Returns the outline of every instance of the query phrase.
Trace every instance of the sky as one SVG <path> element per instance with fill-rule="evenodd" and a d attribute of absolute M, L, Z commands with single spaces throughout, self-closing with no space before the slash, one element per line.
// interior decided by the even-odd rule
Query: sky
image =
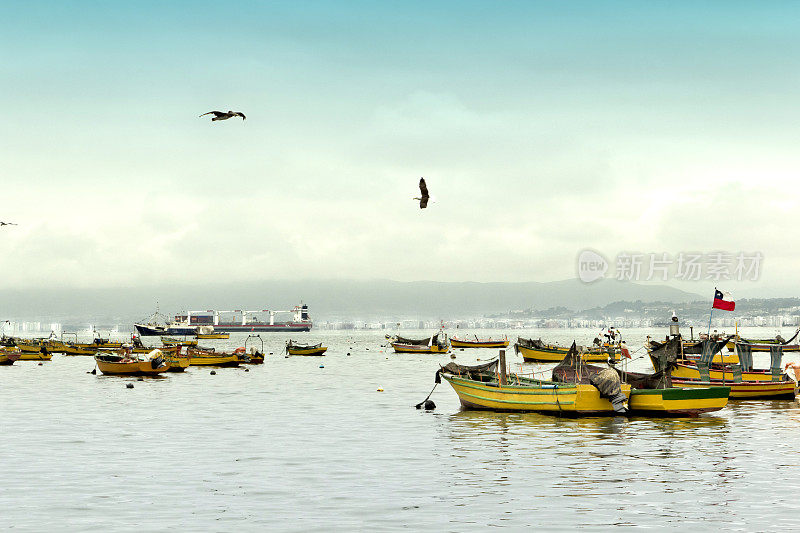
<path fill-rule="evenodd" d="M 0 2 L 0 96 L 4 107 L 0 130 L 0 219 L 20 224 L 0 228 L 0 287 L 131 287 L 136 285 L 289 279 L 372 279 L 462 281 L 551 281 L 575 277 L 578 253 L 591 248 L 612 261 L 619 253 L 760 252 L 764 257 L 758 282 L 670 282 L 693 292 L 714 284 L 743 294 L 800 296 L 796 273 L 800 252 L 795 242 L 800 170 L 800 5 L 786 2 L 302 2 Z M 425 177 L 435 201 L 421 211 L 413 200 L 420 175 Z M 200 113 L 230 109 L 244 112 L 248 119 L 212 123 Z"/>

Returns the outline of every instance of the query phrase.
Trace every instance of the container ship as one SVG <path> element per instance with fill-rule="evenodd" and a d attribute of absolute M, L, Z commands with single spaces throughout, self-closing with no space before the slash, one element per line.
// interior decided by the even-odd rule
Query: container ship
<path fill-rule="evenodd" d="M 211 331 L 224 332 L 295 332 L 310 331 L 313 323 L 309 317 L 307 304 L 302 304 L 287 311 L 275 311 L 271 310 L 249 311 L 242 310 L 226 311 L 207 310 L 203 311 L 190 311 L 176 315 L 173 320 L 165 323 L 159 323 L 160 312 L 156 313 L 144 321 L 134 324 L 137 333 L 142 336 L 181 335 L 194 335 L 199 331 L 207 332 Z M 278 314 L 291 314 L 291 320 L 285 321 L 275 320 Z"/>

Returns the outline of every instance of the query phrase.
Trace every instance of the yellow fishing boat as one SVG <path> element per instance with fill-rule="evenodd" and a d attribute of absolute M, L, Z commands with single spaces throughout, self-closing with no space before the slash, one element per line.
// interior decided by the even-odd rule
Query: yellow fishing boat
<path fill-rule="evenodd" d="M 0 351 L 0 366 L 6 366 L 11 365 L 20 358 L 21 354 L 19 350 L 14 349 L 10 348 L 2 348 Z"/>
<path fill-rule="evenodd" d="M 692 388 L 676 388 L 654 389 L 632 389 L 628 403 L 629 411 L 633 414 L 640 414 L 652 416 L 688 416 L 693 417 L 703 413 L 718 411 L 726 406 L 732 389 L 727 386 L 713 386 L 709 384 L 704 387 Z"/>
<path fill-rule="evenodd" d="M 475 340 L 465 339 L 459 339 L 455 337 L 450 337 L 450 343 L 452 348 L 508 348 L 509 342 L 507 338 L 497 340 L 489 339 L 480 339 L 475 335 Z"/>
<path fill-rule="evenodd" d="M 720 365 L 711 363 L 714 357 L 727 343 L 729 339 L 703 339 L 701 343 L 700 355 L 695 361 L 685 357 L 669 363 L 673 386 L 692 389 L 719 386 L 730 387 L 730 399 L 776 398 L 794 397 L 796 390 L 796 383 L 783 373 L 781 366 L 782 351 L 780 347 L 775 347 L 771 354 L 771 366 L 769 370 L 756 370 L 752 368 L 752 349 L 747 343 L 737 343 L 737 353 L 741 363 L 734 365 Z M 666 343 L 648 342 L 647 347 L 654 368 L 658 369 L 663 367 L 663 362 L 654 357 L 654 352 L 669 343 L 676 342 L 680 337 L 676 329 L 672 339 Z M 686 347 L 681 343 L 681 349 Z"/>
<path fill-rule="evenodd" d="M 45 351 L 40 351 L 36 352 L 21 352 L 19 360 L 24 361 L 28 360 L 35 361 L 48 361 L 52 360 L 52 353 Z"/>
<path fill-rule="evenodd" d="M 429 338 L 421 339 L 411 339 L 398 336 L 394 337 L 390 343 L 396 353 L 436 354 L 448 353 L 450 349 L 450 344 L 445 333 L 442 331 L 433 335 Z"/>
<path fill-rule="evenodd" d="M 15 342 L 15 346 L 24 354 L 29 353 L 39 353 L 41 349 L 42 345 L 42 341 L 39 339 L 29 339 L 25 340 L 21 339 L 17 339 Z"/>
<path fill-rule="evenodd" d="M 297 344 L 290 340 L 286 346 L 286 351 L 289 355 L 300 356 L 323 356 L 328 348 L 319 343 L 315 345 Z"/>
<path fill-rule="evenodd" d="M 156 375 L 167 371 L 169 366 L 160 353 L 154 357 L 142 358 L 122 349 L 120 353 L 100 353 L 94 357 L 98 368 L 103 374 L 110 375 Z"/>
<path fill-rule="evenodd" d="M 708 381 L 672 379 L 673 386 L 685 388 L 705 388 L 723 385 L 730 388 L 730 399 L 771 399 L 794 398 L 797 392 L 797 387 L 795 381 L 781 381 L 769 382 L 765 381 L 743 382 L 739 382 L 725 381 L 724 383 L 720 380 Z"/>
<path fill-rule="evenodd" d="M 97 348 L 89 348 L 78 345 L 71 343 L 66 343 L 63 349 L 63 354 L 67 356 L 94 356 L 100 350 Z"/>
<path fill-rule="evenodd" d="M 520 337 L 514 347 L 516 353 L 522 355 L 524 362 L 560 362 L 567 354 L 570 348 L 544 343 L 539 339 L 526 339 Z M 611 359 L 615 362 L 620 360 L 620 351 L 615 348 L 603 347 L 605 348 L 592 348 L 586 351 L 582 355 L 583 361 L 588 362 L 605 362 Z"/>
<path fill-rule="evenodd" d="M 199 344 L 197 340 L 183 339 L 183 340 L 170 337 L 161 337 L 161 341 L 163 345 L 168 347 L 173 346 L 180 346 L 195 347 Z"/>
<path fill-rule="evenodd" d="M 458 396 L 462 406 L 467 409 L 502 411 L 536 412 L 572 416 L 614 414 L 618 411 L 609 399 L 601 396 L 600 391 L 594 385 L 579 383 L 565 383 L 533 379 L 514 374 L 504 376 L 497 372 L 498 361 L 484 365 L 469 367 L 450 363 L 437 372 L 437 380 L 439 375 L 450 384 Z M 622 384 L 620 388 L 623 395 L 627 398 L 630 394 L 630 385 Z"/>
<path fill-rule="evenodd" d="M 193 348 L 189 348 L 187 356 L 189 361 L 189 366 L 210 366 L 231 367 L 240 366 L 238 355 L 229 353 L 219 353 L 206 351 Z"/>
<path fill-rule="evenodd" d="M 230 339 L 230 333 L 226 332 L 218 332 L 216 333 L 197 333 L 197 339 Z"/>

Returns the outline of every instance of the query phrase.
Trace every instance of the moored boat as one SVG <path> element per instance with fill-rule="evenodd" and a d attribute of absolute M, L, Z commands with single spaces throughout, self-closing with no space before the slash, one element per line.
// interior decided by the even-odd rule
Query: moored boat
<path fill-rule="evenodd" d="M 0 351 L 0 366 L 7 366 L 12 365 L 15 361 L 19 360 L 21 353 L 20 351 L 12 348 L 2 348 Z"/>
<path fill-rule="evenodd" d="M 133 376 L 156 375 L 165 372 L 169 369 L 169 365 L 165 360 L 160 351 L 155 350 L 145 357 L 134 354 L 129 349 L 121 348 L 117 353 L 107 352 L 99 353 L 94 357 L 98 368 L 104 375 L 124 375 Z"/>
<path fill-rule="evenodd" d="M 519 337 L 514 346 L 515 352 L 521 355 L 525 362 L 537 362 L 541 363 L 552 362 L 561 362 L 569 351 L 569 348 L 551 344 L 544 343 L 541 339 L 527 339 Z M 588 362 L 605 362 L 609 360 L 618 361 L 620 356 L 620 351 L 614 347 L 603 346 L 605 347 L 594 347 L 584 351 L 582 355 L 583 361 Z"/>
<path fill-rule="evenodd" d="M 398 336 L 393 337 L 390 343 L 396 353 L 440 354 L 449 352 L 450 348 L 450 344 L 446 334 L 442 330 L 429 338 L 421 339 L 411 339 Z"/>
<path fill-rule="evenodd" d="M 214 352 L 193 348 L 187 348 L 187 355 L 190 366 L 208 366 L 231 367 L 239 366 L 240 362 L 236 354 L 220 352 Z"/>
<path fill-rule="evenodd" d="M 509 346 L 509 341 L 506 337 L 497 340 L 491 339 L 479 339 L 476 335 L 474 340 L 468 339 L 459 339 L 455 337 L 450 337 L 450 343 L 452 348 L 505 348 Z"/>
<path fill-rule="evenodd" d="M 535 379 L 515 374 L 507 374 L 498 370 L 499 362 L 496 360 L 483 365 L 471 366 L 458 365 L 452 362 L 442 367 L 437 373 L 437 381 L 440 375 L 453 387 L 463 408 L 483 410 L 533 412 L 570 416 L 612 415 L 619 411 L 609 398 L 602 396 L 600 390 L 592 384 L 576 383 L 567 383 Z M 630 385 L 623 384 L 619 387 L 624 399 L 630 394 Z"/>
<path fill-rule="evenodd" d="M 196 335 L 197 339 L 230 339 L 230 333 L 226 332 L 215 332 L 213 333 L 199 333 Z"/>
<path fill-rule="evenodd" d="M 286 346 L 286 354 L 297 356 L 323 356 L 328 349 L 320 343 L 313 345 L 296 343 L 291 340 L 289 340 Z"/>

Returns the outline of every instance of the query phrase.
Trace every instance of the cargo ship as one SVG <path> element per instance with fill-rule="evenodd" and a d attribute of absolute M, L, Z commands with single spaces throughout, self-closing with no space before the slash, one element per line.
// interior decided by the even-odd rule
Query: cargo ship
<path fill-rule="evenodd" d="M 162 315 L 158 311 L 153 315 L 144 321 L 134 324 L 137 333 L 142 336 L 181 335 L 195 335 L 200 331 L 204 333 L 217 332 L 296 332 L 311 331 L 312 323 L 308 313 L 308 306 L 304 303 L 288 311 L 275 311 L 271 310 L 249 311 L 244 310 L 224 311 L 207 310 L 203 311 L 189 311 L 177 315 L 171 321 L 161 320 Z M 285 321 L 276 320 L 277 314 L 292 314 L 291 320 Z"/>

